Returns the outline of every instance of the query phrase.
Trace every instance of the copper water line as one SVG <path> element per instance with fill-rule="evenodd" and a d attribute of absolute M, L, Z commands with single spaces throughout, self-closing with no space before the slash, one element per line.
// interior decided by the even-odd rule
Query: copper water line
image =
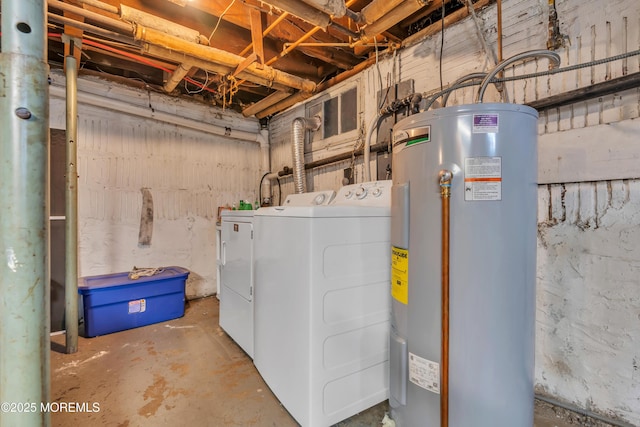
<path fill-rule="evenodd" d="M 452 172 L 448 170 L 441 170 L 439 174 L 439 179 L 440 191 L 442 202 L 441 216 L 442 224 L 442 238 L 441 255 L 442 259 L 441 272 L 441 355 L 440 369 L 441 371 L 440 404 L 440 413 L 441 427 L 448 427 L 449 422 L 448 418 L 449 412 L 449 305 L 450 301 L 449 290 L 450 236 L 450 203 L 451 183 L 453 176 Z"/>

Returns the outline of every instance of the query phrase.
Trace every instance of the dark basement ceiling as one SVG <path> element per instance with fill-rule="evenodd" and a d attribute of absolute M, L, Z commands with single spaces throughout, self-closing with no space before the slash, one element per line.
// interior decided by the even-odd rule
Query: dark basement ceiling
<path fill-rule="evenodd" d="M 221 107 L 234 109 L 248 116 L 267 117 L 362 70 L 373 63 L 376 49 L 381 53 L 392 51 L 416 39 L 440 31 L 443 5 L 447 18 L 444 24 L 449 25 L 469 14 L 466 0 L 332 0 L 74 0 L 48 0 L 48 57 L 51 68 L 62 68 L 70 45 L 63 33 L 75 40 L 73 54 L 78 60 L 81 75 L 97 75 L 105 79 L 180 96 L 186 96 Z M 185 35 L 166 35 L 178 27 L 192 30 Z M 477 10 L 493 0 L 477 0 L 472 3 Z M 77 48 L 78 41 L 82 41 L 81 49 Z"/>

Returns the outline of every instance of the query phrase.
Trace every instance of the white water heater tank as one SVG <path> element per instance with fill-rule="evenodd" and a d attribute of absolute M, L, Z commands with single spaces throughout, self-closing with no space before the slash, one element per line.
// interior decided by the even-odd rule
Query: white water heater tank
<path fill-rule="evenodd" d="M 445 169 L 453 173 L 450 197 L 449 312 L 448 426 L 457 427 L 531 427 L 533 423 L 534 390 L 533 385 L 536 257 L 537 171 L 537 112 L 530 107 L 513 104 L 479 104 L 443 108 L 409 116 L 394 126 L 391 236 L 392 252 L 392 326 L 390 342 L 390 396 L 391 414 L 398 427 L 440 427 L 442 315 L 442 203 L 438 174 Z"/>

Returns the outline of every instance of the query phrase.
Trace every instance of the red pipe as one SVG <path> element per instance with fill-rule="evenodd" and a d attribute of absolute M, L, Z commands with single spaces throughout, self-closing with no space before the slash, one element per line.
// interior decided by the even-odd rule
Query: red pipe
<path fill-rule="evenodd" d="M 168 73 L 172 73 L 174 71 L 141 56 L 128 52 L 97 42 L 85 39 L 83 39 L 81 43 L 95 47 L 114 53 L 121 55 L 138 62 L 161 70 Z M 216 93 L 216 91 L 205 86 L 201 83 L 185 76 L 186 81 L 212 93 Z M 48 37 L 52 37 L 61 38 L 62 34 L 58 33 L 47 33 Z"/>

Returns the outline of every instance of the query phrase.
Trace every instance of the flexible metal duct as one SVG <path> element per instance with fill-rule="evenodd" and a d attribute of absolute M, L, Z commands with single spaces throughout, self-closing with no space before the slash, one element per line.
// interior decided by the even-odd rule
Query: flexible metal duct
<path fill-rule="evenodd" d="M 294 165 L 293 170 L 295 192 L 299 194 L 306 192 L 306 184 L 304 162 L 304 141 L 305 131 L 308 130 L 314 131 L 320 128 L 321 122 L 320 117 L 315 116 L 312 118 L 299 117 L 293 120 L 292 127 L 292 152 Z"/>

